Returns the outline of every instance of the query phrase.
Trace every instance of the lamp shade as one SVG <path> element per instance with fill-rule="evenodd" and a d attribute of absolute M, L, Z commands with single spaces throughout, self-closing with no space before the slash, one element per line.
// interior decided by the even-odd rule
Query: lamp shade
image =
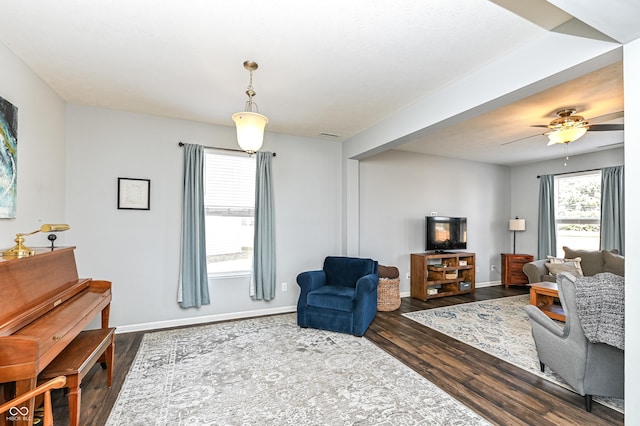
<path fill-rule="evenodd" d="M 250 112 L 241 112 L 233 114 L 232 118 L 236 124 L 237 136 L 237 140 L 240 147 L 245 151 L 252 154 L 258 151 L 261 147 L 263 142 L 265 125 L 268 123 L 268 118 L 258 113 Z"/>
<path fill-rule="evenodd" d="M 583 136 L 587 131 L 587 127 L 565 127 L 558 130 L 553 131 L 548 134 L 549 141 L 548 145 L 573 142 Z"/>
<path fill-rule="evenodd" d="M 67 224 L 45 224 L 40 227 L 40 232 L 46 233 L 51 232 L 60 232 L 65 231 L 70 229 L 70 226 Z"/>
<path fill-rule="evenodd" d="M 526 229 L 525 219 L 521 219 L 515 218 L 517 219 L 510 219 L 509 222 L 509 230 L 512 231 L 525 231 Z"/>

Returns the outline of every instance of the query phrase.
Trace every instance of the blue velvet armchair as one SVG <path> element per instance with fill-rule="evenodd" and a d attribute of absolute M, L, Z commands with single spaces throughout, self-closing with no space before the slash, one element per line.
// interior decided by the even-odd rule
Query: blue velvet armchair
<path fill-rule="evenodd" d="M 297 307 L 297 321 L 299 326 L 315 328 L 351 334 L 358 336 L 363 335 L 376 315 L 377 308 L 378 262 L 371 259 L 332 256 L 325 258 L 323 270 L 301 272 L 297 278 L 297 282 L 301 289 Z"/>

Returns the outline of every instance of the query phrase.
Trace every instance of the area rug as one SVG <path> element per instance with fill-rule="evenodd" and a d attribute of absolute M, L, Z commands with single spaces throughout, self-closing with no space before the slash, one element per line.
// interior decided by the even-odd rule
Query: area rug
<path fill-rule="evenodd" d="M 532 335 L 528 316 L 524 308 L 529 302 L 529 295 L 516 296 L 462 304 L 402 314 L 406 317 L 526 370 L 566 388 L 572 389 L 547 366 L 544 373 L 540 371 L 538 358 Z M 617 411 L 624 412 L 624 400 L 611 398 L 594 397 L 594 400 Z"/>
<path fill-rule="evenodd" d="M 489 425 L 487 421 L 440 389 L 364 338 L 319 330 L 298 328 L 294 313 L 146 334 L 107 422 L 107 425 L 410 425 Z"/>

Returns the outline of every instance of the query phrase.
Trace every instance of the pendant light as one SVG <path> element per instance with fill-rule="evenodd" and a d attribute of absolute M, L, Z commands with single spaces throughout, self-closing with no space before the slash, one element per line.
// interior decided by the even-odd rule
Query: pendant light
<path fill-rule="evenodd" d="M 237 135 L 237 140 L 240 147 L 250 155 L 256 153 L 261 147 L 263 142 L 265 125 L 268 123 L 268 118 L 258 113 L 258 106 L 253 102 L 253 98 L 256 94 L 252 86 L 253 73 L 258 67 L 258 63 L 251 61 L 245 61 L 243 65 L 249 71 L 250 75 L 249 83 L 246 92 L 248 99 L 245 105 L 245 111 L 233 114 L 232 118 L 236 125 Z M 252 111 L 255 105 L 256 112 Z"/>

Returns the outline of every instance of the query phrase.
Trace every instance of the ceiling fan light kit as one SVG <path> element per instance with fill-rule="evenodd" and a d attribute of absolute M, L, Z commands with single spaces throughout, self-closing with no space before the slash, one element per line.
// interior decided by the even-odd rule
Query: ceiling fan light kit
<path fill-rule="evenodd" d="M 549 141 L 548 145 L 573 142 L 583 136 L 589 128 L 589 122 L 579 115 L 572 115 L 577 111 L 574 109 L 563 109 L 556 112 L 557 118 L 550 122 L 548 126 L 551 132 L 547 134 Z"/>
<path fill-rule="evenodd" d="M 547 135 L 549 139 L 548 147 L 550 145 L 562 143 L 569 143 L 574 141 L 578 139 L 584 135 L 587 131 L 588 127 L 567 127 L 551 132 Z"/>

